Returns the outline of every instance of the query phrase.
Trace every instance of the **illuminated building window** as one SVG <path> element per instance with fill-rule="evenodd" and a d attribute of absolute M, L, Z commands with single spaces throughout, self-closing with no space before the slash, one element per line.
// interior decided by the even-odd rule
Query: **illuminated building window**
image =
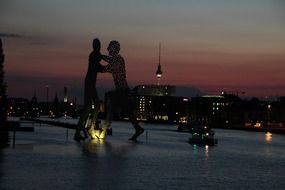
<path fill-rule="evenodd" d="M 168 116 L 162 116 L 161 119 L 167 121 L 168 120 Z"/>

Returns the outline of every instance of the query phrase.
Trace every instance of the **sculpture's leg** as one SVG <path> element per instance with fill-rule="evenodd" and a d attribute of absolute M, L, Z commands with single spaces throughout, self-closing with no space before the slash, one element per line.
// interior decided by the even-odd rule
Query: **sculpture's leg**
<path fill-rule="evenodd" d="M 88 109 L 89 108 L 85 107 L 83 112 L 79 119 L 79 120 L 76 130 L 74 137 L 74 140 L 78 141 L 83 140 L 88 137 L 87 136 L 87 135 L 85 131 L 85 126 L 88 119 L 89 113 L 88 114 Z M 81 135 L 81 131 L 82 131 L 84 136 Z"/>
<path fill-rule="evenodd" d="M 99 138 L 101 132 L 99 126 L 97 122 L 98 121 L 98 117 L 100 106 L 100 101 L 97 92 L 96 88 L 95 87 L 92 91 L 92 97 L 93 109 L 91 109 L 92 114 L 91 115 L 91 120 L 90 127 L 88 131 L 89 134 L 93 139 L 96 138 L 100 139 Z M 92 105 L 91 106 L 92 108 Z"/>
<path fill-rule="evenodd" d="M 98 138 L 98 140 L 101 132 L 100 126 L 99 128 L 98 117 L 100 105 L 99 100 L 94 103 L 94 107 L 92 115 L 91 123 L 92 133 L 92 137 L 94 138 Z"/>
<path fill-rule="evenodd" d="M 87 137 L 88 139 L 88 131 L 90 127 L 90 118 L 89 120 L 90 114 L 88 114 L 88 116 L 86 120 L 83 128 L 82 129 L 83 133 L 86 139 Z"/>
<path fill-rule="evenodd" d="M 91 138 L 94 139 L 96 138 L 99 139 L 100 133 L 101 132 L 100 129 L 95 129 L 92 127 L 91 126 L 88 130 L 88 133 Z"/>
<path fill-rule="evenodd" d="M 134 104 L 133 97 L 129 96 L 131 97 L 127 98 L 126 99 L 128 107 L 128 114 L 131 122 L 135 130 L 135 131 L 134 135 L 128 140 L 137 141 L 137 137 L 141 135 L 144 131 L 144 130 L 139 124 L 137 120 L 136 116 L 134 112 Z"/>
<path fill-rule="evenodd" d="M 97 138 L 98 140 L 100 132 L 97 132 L 97 130 L 95 130 L 94 121 L 93 123 L 93 118 L 92 118 L 88 120 L 89 122 L 89 127 L 87 128 L 88 134 L 91 138 L 92 139 L 93 139 Z"/>
<path fill-rule="evenodd" d="M 91 126 L 96 130 L 100 129 L 98 123 L 98 118 L 100 106 L 99 100 L 95 102 L 94 105 L 94 109 L 92 110 L 91 125 Z"/>
<path fill-rule="evenodd" d="M 88 119 L 90 114 L 91 108 L 92 107 L 88 104 L 86 104 L 84 108 L 84 110 L 79 119 L 78 125 L 75 133 L 74 138 L 76 140 L 82 140 L 86 138 L 88 138 L 87 132 L 86 132 L 88 125 Z M 82 131 L 83 135 L 82 137 L 81 133 Z"/>
<path fill-rule="evenodd" d="M 106 116 L 105 121 L 104 121 L 102 130 L 99 137 L 100 139 L 104 139 L 106 136 L 107 131 L 111 124 L 112 119 L 113 115 L 112 116 L 114 105 L 113 107 L 113 103 L 114 93 L 113 92 L 109 92 L 107 95 L 106 110 Z"/>

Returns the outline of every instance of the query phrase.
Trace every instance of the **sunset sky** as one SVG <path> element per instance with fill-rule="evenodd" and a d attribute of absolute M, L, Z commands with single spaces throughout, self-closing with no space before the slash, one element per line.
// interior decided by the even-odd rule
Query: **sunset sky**
<path fill-rule="evenodd" d="M 158 62 L 158 46 L 160 41 L 162 46 L 161 59 L 163 75 L 161 83 L 179 86 L 198 88 L 202 91 L 214 93 L 223 90 L 234 92 L 239 91 L 245 91 L 247 96 L 266 96 L 285 95 L 285 0 L 156 0 L 83 0 L 0 0 L 0 37 L 3 42 L 3 47 L 6 58 L 5 62 L 6 80 L 9 96 L 31 98 L 35 91 L 40 99 L 44 99 L 45 89 L 48 84 L 52 97 L 57 92 L 61 97 L 64 85 L 68 87 L 70 96 L 78 96 L 83 92 L 82 87 L 87 67 L 88 55 L 91 50 L 91 43 L 93 38 L 99 38 L 102 43 L 102 53 L 107 54 L 106 49 L 110 40 L 118 40 L 121 44 L 121 55 L 125 58 L 128 82 L 132 86 L 143 84 L 156 84 L 155 72 Z M 110 74 L 104 74 L 99 76 L 97 84 L 101 88 L 112 88 L 112 79 Z"/>

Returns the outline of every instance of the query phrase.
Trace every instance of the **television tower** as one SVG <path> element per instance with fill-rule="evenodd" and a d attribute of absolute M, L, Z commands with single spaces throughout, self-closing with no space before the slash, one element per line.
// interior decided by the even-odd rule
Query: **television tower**
<path fill-rule="evenodd" d="M 160 80 L 162 76 L 161 65 L 160 63 L 161 59 L 161 45 L 159 42 L 159 58 L 158 62 L 159 62 L 156 73 L 157 81 L 157 85 L 160 85 Z"/>

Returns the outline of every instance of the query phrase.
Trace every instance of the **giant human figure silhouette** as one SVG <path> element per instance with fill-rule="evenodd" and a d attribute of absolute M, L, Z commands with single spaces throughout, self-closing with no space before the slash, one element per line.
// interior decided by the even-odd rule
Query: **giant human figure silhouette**
<path fill-rule="evenodd" d="M 112 119 L 112 115 L 114 111 L 118 109 L 122 110 L 127 111 L 131 122 L 135 130 L 135 134 L 128 140 L 136 141 L 138 136 L 144 132 L 144 130 L 138 123 L 136 117 L 134 113 L 134 108 L 132 98 L 130 94 L 130 90 L 126 79 L 126 75 L 125 62 L 122 56 L 119 54 L 120 50 L 120 46 L 119 42 L 114 40 L 110 42 L 108 48 L 109 56 L 103 55 L 102 59 L 109 63 L 105 66 L 103 66 L 102 72 L 108 72 L 112 74 L 115 86 L 115 90 L 107 93 L 107 104 L 106 102 L 107 108 L 106 119 L 103 125 L 103 130 L 99 136 L 104 137 L 106 133 L 106 130 L 110 127 Z"/>
<path fill-rule="evenodd" d="M 87 133 L 89 134 L 91 138 L 95 138 L 97 137 L 99 138 L 100 133 L 98 125 L 97 127 L 97 122 L 100 105 L 99 97 L 98 96 L 96 87 L 97 75 L 98 72 L 102 72 L 102 66 L 100 63 L 102 56 L 100 52 L 101 46 L 100 40 L 96 38 L 96 39 L 93 40 L 93 51 L 90 53 L 89 58 L 88 68 L 85 79 L 84 90 L 84 110 L 80 117 L 76 131 L 74 136 L 74 140 L 79 141 L 88 138 Z M 81 133 L 83 133 L 83 137 L 82 135 Z"/>

